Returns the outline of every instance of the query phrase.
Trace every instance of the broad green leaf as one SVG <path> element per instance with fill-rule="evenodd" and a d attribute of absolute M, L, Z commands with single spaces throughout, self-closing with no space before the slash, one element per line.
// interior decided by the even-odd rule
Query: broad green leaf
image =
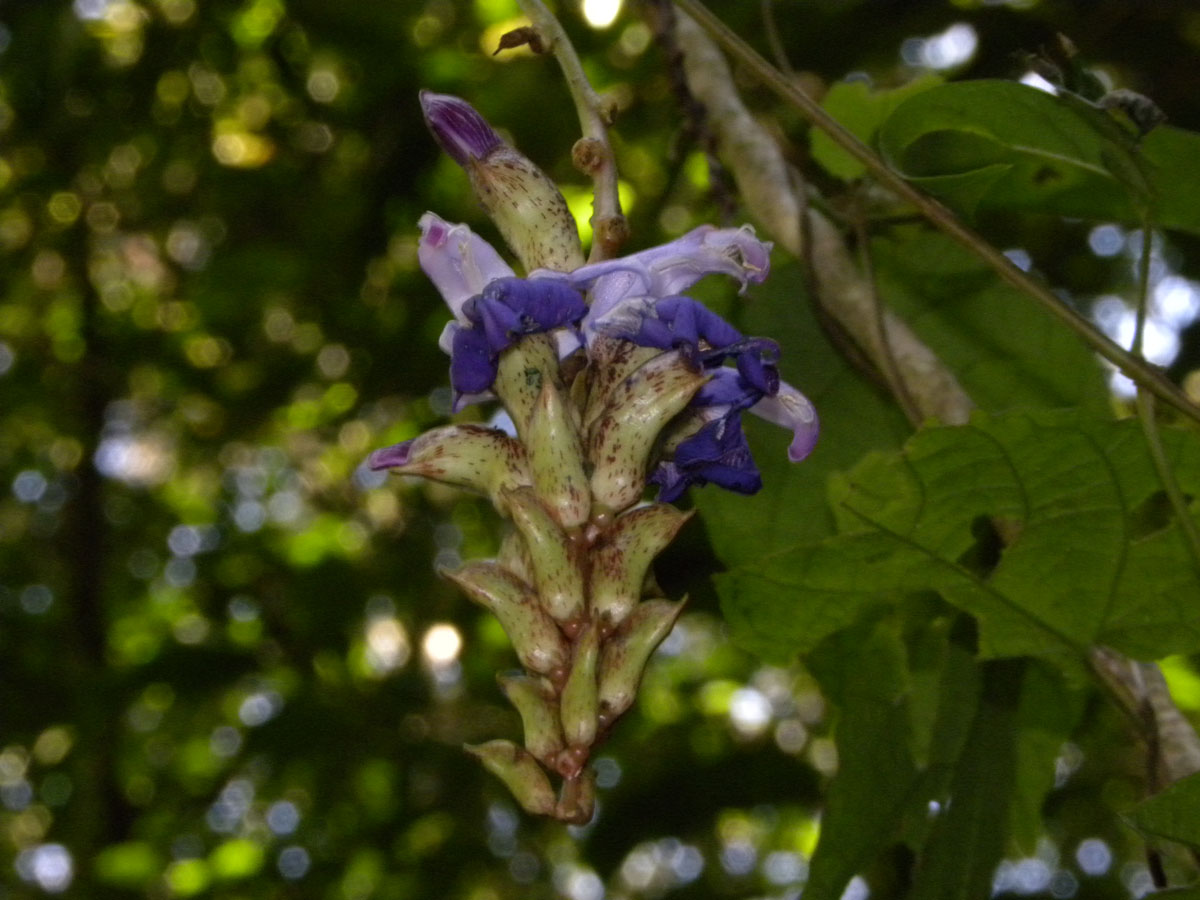
<path fill-rule="evenodd" d="M 821 105 L 832 117 L 864 143 L 872 144 L 879 127 L 900 103 L 915 94 L 941 84 L 942 80 L 938 75 L 928 74 L 894 89 L 876 90 L 864 80 L 836 82 L 822 98 Z M 811 136 L 811 149 L 814 160 L 833 176 L 849 181 L 862 177 L 866 172 L 865 167 L 833 141 L 824 131 L 814 129 Z"/>
<path fill-rule="evenodd" d="M 1026 295 L 997 280 L 993 271 L 944 235 L 925 230 L 903 233 L 873 242 L 872 249 L 880 290 L 885 299 L 952 370 L 979 407 L 994 412 L 1024 407 L 1082 407 L 1100 415 L 1110 408 L 1110 396 L 1098 359 L 1065 327 Z"/>
<path fill-rule="evenodd" d="M 1200 852 L 1200 773 L 1196 773 L 1173 784 L 1161 792 L 1145 800 L 1128 813 L 1129 817 L 1138 829 L 1149 835 L 1180 842 Z"/>
<path fill-rule="evenodd" d="M 825 691 L 839 709 L 836 732 L 840 768 L 829 789 L 827 805 L 822 815 L 820 838 L 812 859 L 804 896 L 813 900 L 838 900 L 850 878 L 868 868 L 883 847 L 895 840 L 900 822 L 918 784 L 918 776 L 908 752 L 904 648 L 895 625 L 885 620 L 867 629 L 857 629 L 828 643 L 809 663 Z"/>
<path fill-rule="evenodd" d="M 919 654 L 909 651 L 910 679 L 913 689 L 908 698 L 915 761 L 922 770 L 922 783 L 907 812 L 904 835 L 910 846 L 918 851 L 925 845 L 938 820 L 931 816 L 931 809 L 943 809 L 950 796 L 950 786 L 980 704 L 981 688 L 981 668 L 975 659 L 976 627 L 968 615 L 957 614 L 947 637 L 937 684 L 930 686 L 923 683 Z M 916 714 L 931 698 L 936 705 L 934 717 L 926 730 Z M 925 630 L 927 634 L 941 632 L 940 622 Z M 923 687 L 927 697 L 921 697 Z"/>
<path fill-rule="evenodd" d="M 944 806 L 917 863 L 911 897 L 915 900 L 971 900 L 988 895 L 996 866 L 1003 854 L 1007 829 L 1006 809 L 1016 774 L 1017 754 L 1017 703 L 1025 662 L 1017 660 L 992 661 L 983 666 L 981 702 L 971 722 L 969 733 L 950 784 L 948 804 Z"/>
<path fill-rule="evenodd" d="M 1038 655 L 1074 670 L 1090 645 L 1104 644 L 1141 659 L 1200 650 L 1200 585 L 1177 526 L 1155 520 L 1159 483 L 1137 423 L 1098 420 L 1077 413 L 1021 412 L 995 418 L 980 416 L 968 426 L 927 428 L 913 437 L 900 453 L 873 453 L 845 477 L 835 479 L 830 493 L 844 534 L 761 557 L 724 574 L 720 586 L 735 638 L 749 649 L 782 659 L 811 648 L 827 635 L 852 623 L 866 610 L 915 591 L 933 590 L 980 621 L 980 650 L 984 657 Z M 1167 430 L 1163 438 L 1186 494 L 1200 495 L 1200 446 L 1191 433 Z M 993 566 L 982 564 L 1002 535 L 1008 544 Z"/>
<path fill-rule="evenodd" d="M 1087 691 L 1067 683 L 1057 672 L 1043 664 L 1034 663 L 1028 667 L 1022 683 L 1017 720 L 1018 734 L 1016 751 L 1018 764 L 1015 782 L 1011 787 L 1010 814 L 1011 839 L 1024 855 L 1032 855 L 1045 828 L 1042 810 L 1047 794 L 1055 787 L 1056 761 L 1061 754 L 1063 745 L 1075 732 L 1089 698 Z"/>
<path fill-rule="evenodd" d="M 915 184 L 968 215 L 991 208 L 1141 224 L 1143 208 L 1148 208 L 1152 225 L 1200 233 L 1200 181 L 1194 161 L 1200 156 L 1200 135 L 1162 125 L 1139 141 L 1109 114 L 1072 95 L 1056 96 L 1015 82 L 984 80 L 948 84 L 922 91 L 899 105 L 879 130 L 879 148 L 891 165 Z"/>
<path fill-rule="evenodd" d="M 784 378 L 805 393 L 817 407 L 822 423 L 822 435 L 812 455 L 800 464 L 789 463 L 785 452 L 791 435 L 750 415 L 743 416 L 754 457 L 762 473 L 764 489 L 749 498 L 711 487 L 692 492 L 719 559 L 726 565 L 744 564 L 769 552 L 832 534 L 834 529 L 824 490 L 828 474 L 850 465 L 871 449 L 897 447 L 911 431 L 897 408 L 846 363 L 812 313 L 798 265 L 781 266 L 751 297 L 737 300 L 728 317 L 745 333 L 777 339 L 782 349 L 781 371 Z"/>

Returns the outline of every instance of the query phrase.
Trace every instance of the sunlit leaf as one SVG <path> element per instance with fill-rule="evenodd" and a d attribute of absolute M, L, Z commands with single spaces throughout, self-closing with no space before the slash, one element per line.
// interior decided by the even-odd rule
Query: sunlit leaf
<path fill-rule="evenodd" d="M 878 128 L 905 99 L 942 83 L 942 78 L 933 74 L 926 74 L 898 88 L 884 90 L 874 89 L 864 80 L 844 81 L 833 84 L 821 101 L 822 108 L 861 141 L 869 145 L 873 143 Z M 811 137 L 812 156 L 826 171 L 846 181 L 862 177 L 866 172 L 865 166 L 835 143 L 824 131 L 814 130 Z"/>
<path fill-rule="evenodd" d="M 1141 224 L 1143 208 L 1149 211 L 1151 223 L 1200 233 L 1200 179 L 1193 164 L 1200 150 L 1200 134 L 1161 125 L 1141 140 L 1107 112 L 1070 95 L 1060 97 L 1014 82 L 982 80 L 948 84 L 921 92 L 900 104 L 879 130 L 880 149 L 892 165 L 915 184 L 970 215 L 986 209 L 1003 209 Z"/>

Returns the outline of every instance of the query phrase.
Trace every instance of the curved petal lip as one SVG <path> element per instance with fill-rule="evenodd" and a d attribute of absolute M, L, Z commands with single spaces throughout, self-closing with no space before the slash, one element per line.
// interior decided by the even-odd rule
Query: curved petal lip
<path fill-rule="evenodd" d="M 368 466 L 373 470 L 401 467 L 408 463 L 413 441 L 409 440 L 374 452 L 368 458 Z"/>

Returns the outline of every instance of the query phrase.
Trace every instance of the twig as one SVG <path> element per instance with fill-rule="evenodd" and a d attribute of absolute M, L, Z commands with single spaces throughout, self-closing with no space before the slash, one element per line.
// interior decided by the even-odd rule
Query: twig
<path fill-rule="evenodd" d="M 1153 394 L 1200 424 L 1200 408 L 1153 366 L 1120 347 L 1059 298 L 1045 285 L 1018 268 L 1002 253 L 968 227 L 948 209 L 923 193 L 887 166 L 883 160 L 821 108 L 819 104 L 792 83 L 697 0 L 675 0 L 676 4 L 690 15 L 729 52 L 779 96 L 796 106 L 811 123 L 826 132 L 832 140 L 858 161 L 883 184 L 914 207 L 931 223 L 983 260 L 1005 281 L 1034 298 L 1095 351 Z"/>
<path fill-rule="evenodd" d="M 1185 545 L 1189 552 L 1194 570 L 1200 576 L 1200 532 L 1188 508 L 1188 504 L 1163 445 L 1157 419 L 1155 397 L 1139 386 L 1136 395 L 1136 406 L 1140 423 L 1157 473 L 1180 526 Z M 1144 357 L 1144 340 L 1149 300 L 1152 229 L 1146 224 L 1142 230 L 1142 243 L 1138 265 L 1138 298 L 1132 352 L 1140 357 Z"/>
<path fill-rule="evenodd" d="M 848 332 L 879 372 L 889 372 L 888 354 L 892 355 L 895 368 L 921 418 L 933 418 L 947 424 L 966 423 L 973 404 L 952 373 L 903 321 L 885 310 L 883 330 L 879 328 L 873 289 L 859 270 L 837 227 L 807 202 L 802 188 L 794 189 L 786 161 L 774 137 L 748 112 L 732 83 L 732 73 L 718 48 L 689 16 L 677 15 L 676 28 L 690 91 L 705 106 L 721 152 L 748 209 L 777 242 L 797 258 L 811 260 L 810 276 L 816 287 L 814 299 Z M 881 332 L 887 336 L 887 347 L 881 339 Z"/>
<path fill-rule="evenodd" d="M 880 295 L 871 252 L 869 231 L 865 217 L 857 204 L 853 214 L 853 225 L 859 253 L 860 266 L 864 279 L 870 287 L 876 338 L 881 349 L 884 375 L 899 405 L 912 426 L 919 427 L 923 418 L 920 410 L 909 391 L 893 350 L 888 329 L 886 310 Z"/>
<path fill-rule="evenodd" d="M 593 215 L 590 220 L 593 231 L 593 242 L 590 257 L 591 262 L 614 257 L 628 235 L 628 224 L 622 212 L 618 192 L 618 173 L 607 131 L 615 112 L 595 91 L 585 75 L 579 57 L 560 23 L 541 0 L 519 0 L 519 4 L 541 36 L 545 45 L 555 56 L 564 74 L 570 94 L 574 100 L 583 136 L 574 146 L 572 156 L 576 167 L 592 177 L 594 189 Z"/>
<path fill-rule="evenodd" d="M 777 68 L 789 76 L 794 75 L 794 71 L 789 61 L 779 32 L 774 10 L 773 0 L 762 0 L 761 7 L 764 29 L 771 52 L 774 57 Z"/>

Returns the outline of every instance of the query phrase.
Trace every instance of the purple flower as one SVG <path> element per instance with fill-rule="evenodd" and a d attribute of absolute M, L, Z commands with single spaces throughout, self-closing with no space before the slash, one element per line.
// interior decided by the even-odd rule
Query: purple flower
<path fill-rule="evenodd" d="M 560 352 L 565 345 L 569 352 L 581 344 L 573 329 L 588 311 L 581 294 L 565 282 L 520 280 L 489 244 L 464 225 L 451 225 L 432 213 L 426 213 L 419 222 L 422 232 L 417 255 L 423 270 L 433 281 L 455 317 L 443 330 L 438 346 L 451 355 L 451 382 L 457 394 L 456 407 L 489 397 L 499 354 L 523 335 L 567 328 L 559 338 Z"/>
<path fill-rule="evenodd" d="M 702 227 L 671 243 L 624 258 L 585 266 L 561 278 L 590 290 L 591 308 L 582 326 L 588 339 L 599 333 L 654 348 L 682 350 L 714 375 L 689 406 L 692 428 L 698 416 L 703 425 L 678 444 L 670 456 L 662 459 L 650 480 L 660 486 L 660 499 L 669 503 L 690 486 L 712 483 L 743 493 L 754 493 L 762 485 L 742 429 L 741 415 L 746 409 L 794 432 L 788 458 L 798 462 L 812 452 L 820 427 L 814 407 L 800 392 L 780 380 L 777 365 L 780 348 L 767 338 L 749 338 L 696 300 L 678 293 L 708 274 L 725 274 L 739 279 L 743 285 L 764 280 L 768 270 L 769 245 L 758 240 L 750 229 L 724 230 Z M 734 368 L 724 365 L 732 359 Z"/>
<path fill-rule="evenodd" d="M 490 389 L 497 373 L 497 363 L 500 353 L 527 335 L 576 326 L 586 314 L 587 306 L 582 296 L 568 285 L 551 281 L 530 281 L 510 276 L 492 281 L 464 304 L 461 311 L 468 324 L 457 328 L 452 336 L 451 385 L 460 397 L 477 394 Z"/>
<path fill-rule="evenodd" d="M 768 273 L 770 245 L 758 240 L 750 228 L 718 229 L 713 226 L 701 226 L 674 241 L 624 257 L 583 266 L 567 274 L 539 271 L 532 273 L 532 277 L 564 278 L 576 288 L 590 290 L 590 311 L 583 325 L 586 334 L 602 331 L 608 321 L 655 305 L 663 299 L 678 295 L 709 274 L 722 274 L 737 278 L 742 286 L 763 281 Z"/>
<path fill-rule="evenodd" d="M 456 407 L 489 397 L 500 353 L 527 333 L 551 332 L 563 358 L 602 335 L 664 350 L 680 350 L 713 375 L 684 413 L 694 431 L 678 443 L 651 476 L 665 502 L 678 497 L 688 486 L 712 483 L 743 493 L 754 493 L 762 484 L 742 431 L 741 414 L 747 410 L 793 432 L 788 459 L 799 462 L 811 452 L 820 429 L 815 409 L 803 394 L 779 379 L 779 347 L 767 338 L 747 337 L 699 302 L 681 293 L 710 273 L 737 278 L 742 286 L 763 281 L 769 269 L 769 245 L 757 239 L 751 229 L 698 228 L 675 241 L 618 259 L 583 266 L 568 273 L 536 269 L 528 279 L 518 279 L 492 247 L 463 225 L 451 225 L 430 212 L 421 219 L 420 263 L 447 302 L 455 318 L 445 329 L 439 345 L 451 355 L 451 381 L 457 395 Z"/>
<path fill-rule="evenodd" d="M 422 90 L 420 94 L 420 102 L 427 125 L 440 147 L 461 166 L 467 167 L 472 160 L 483 160 L 498 148 L 504 145 L 504 141 L 475 109 L 458 97 Z"/>

